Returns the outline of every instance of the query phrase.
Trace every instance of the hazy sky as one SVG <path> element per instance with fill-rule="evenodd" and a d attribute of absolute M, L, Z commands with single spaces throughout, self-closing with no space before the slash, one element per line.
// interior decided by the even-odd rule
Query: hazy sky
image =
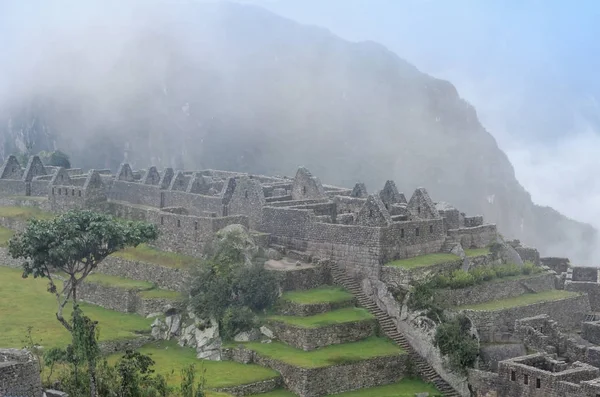
<path fill-rule="evenodd" d="M 569 216 L 600 226 L 600 179 L 595 175 L 600 166 L 600 79 L 598 75 L 600 67 L 600 2 L 592 0 L 348 0 L 255 0 L 249 2 L 261 5 L 279 14 L 300 22 L 322 26 L 348 40 L 373 40 L 383 44 L 425 72 L 449 80 L 456 85 L 461 95 L 475 105 L 482 123 L 494 135 L 513 163 L 519 180 L 531 192 L 535 202 L 552 206 Z"/>
<path fill-rule="evenodd" d="M 356 41 L 371 40 L 381 43 L 425 72 L 452 81 L 463 97 L 475 105 L 482 123 L 494 135 L 513 163 L 519 180 L 531 192 L 535 202 L 552 206 L 569 216 L 600 226 L 600 181 L 595 172 L 600 168 L 600 80 L 597 76 L 600 66 L 600 3 L 594 0 L 370 0 L 246 0 L 242 2 L 261 5 L 276 13 L 300 22 L 322 26 L 345 39 Z M 52 27 L 61 26 L 69 30 L 83 26 L 102 12 L 115 16 L 124 1 L 110 0 L 89 3 L 89 8 L 76 7 L 77 13 L 68 5 L 76 0 L 55 0 L 49 8 L 46 0 L 0 0 L 0 61 L 6 68 L 14 54 L 26 52 L 34 60 L 43 49 L 27 46 L 28 40 L 35 42 L 34 34 L 43 36 L 45 23 L 52 19 Z M 120 35 L 113 25 L 108 34 Z M 6 32 L 17 32 L 24 37 L 14 37 Z M 0 94 L 4 76 L 0 76 Z M 87 46 L 95 43 L 80 43 Z"/>

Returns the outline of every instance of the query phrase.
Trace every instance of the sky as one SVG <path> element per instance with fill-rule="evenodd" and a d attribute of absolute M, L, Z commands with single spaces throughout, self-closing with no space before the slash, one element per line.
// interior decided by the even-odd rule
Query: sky
<path fill-rule="evenodd" d="M 600 66 L 600 2 L 593 0 L 564 1 L 553 0 L 253 0 L 244 2 L 258 4 L 276 13 L 302 23 L 321 26 L 346 39 L 353 41 L 371 40 L 381 43 L 428 74 L 451 81 L 462 96 L 476 107 L 481 122 L 496 139 L 515 167 L 517 177 L 538 204 L 551 206 L 571 217 L 600 226 L 600 182 L 595 173 L 600 167 L 600 80 L 597 76 Z"/>

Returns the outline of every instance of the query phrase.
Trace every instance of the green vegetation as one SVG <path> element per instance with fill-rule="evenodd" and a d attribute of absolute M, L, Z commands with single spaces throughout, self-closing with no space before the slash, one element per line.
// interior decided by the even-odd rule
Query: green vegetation
<path fill-rule="evenodd" d="M 518 278 L 535 274 L 541 273 L 543 269 L 530 262 L 526 262 L 522 267 L 515 264 L 509 264 L 494 266 L 487 266 L 479 267 L 466 271 L 459 269 L 454 271 L 450 276 L 439 275 L 431 281 L 433 288 L 444 288 L 459 289 L 483 283 L 491 280 L 509 278 L 509 277 Z"/>
<path fill-rule="evenodd" d="M 137 350 L 138 352 L 149 356 L 155 361 L 154 369 L 157 373 L 168 377 L 169 384 L 176 385 L 181 381 L 180 371 L 190 365 L 195 364 L 198 377 L 201 375 L 202 367 L 206 370 L 207 388 L 214 388 L 228 387 L 270 379 L 277 377 L 278 373 L 270 369 L 251 364 L 242 364 L 231 361 L 199 361 L 196 357 L 196 353 L 194 349 L 181 347 L 174 341 L 160 341 L 149 344 Z M 116 361 L 120 355 L 114 355 L 109 358 L 110 363 Z M 173 375 L 169 376 L 173 371 Z"/>
<path fill-rule="evenodd" d="M 243 343 L 246 347 L 262 355 L 285 362 L 289 364 L 305 368 L 316 368 L 330 366 L 343 363 L 347 363 L 371 358 L 405 353 L 401 348 L 385 338 L 370 337 L 361 341 L 357 342 L 328 346 L 314 351 L 305 351 L 297 349 L 279 342 L 274 342 L 266 344 L 258 342 Z"/>
<path fill-rule="evenodd" d="M 166 290 L 158 289 L 152 289 L 150 290 L 145 290 L 140 292 L 139 295 L 141 298 L 148 299 L 166 299 L 177 300 L 181 298 L 182 296 L 180 292 Z"/>
<path fill-rule="evenodd" d="M 419 256 L 411 258 L 396 260 L 392 262 L 386 264 L 386 266 L 393 266 L 400 267 L 406 269 L 411 269 L 430 266 L 434 265 L 447 263 L 459 261 L 461 259 L 459 257 L 453 254 L 443 253 L 434 253 L 436 254 L 431 254 Z"/>
<path fill-rule="evenodd" d="M 151 290 L 154 286 L 153 284 L 148 282 L 129 279 L 120 277 L 101 274 L 97 273 L 94 273 L 87 276 L 86 282 L 92 283 L 124 289 L 131 290 Z"/>
<path fill-rule="evenodd" d="M 438 325 L 434 338 L 434 344 L 439 348 L 441 353 L 449 358 L 450 367 L 458 371 L 465 372 L 466 368 L 473 367 L 479 353 L 479 344 L 476 338 L 470 335 L 471 322 L 466 316 L 462 315 Z"/>
<path fill-rule="evenodd" d="M 353 295 L 344 290 L 343 288 L 331 286 L 325 286 L 305 291 L 290 291 L 283 294 L 281 298 L 283 300 L 300 304 L 332 303 L 348 301 L 354 299 Z"/>
<path fill-rule="evenodd" d="M 9 239 L 14 235 L 14 231 L 10 229 L 0 226 L 0 247 L 7 247 Z"/>
<path fill-rule="evenodd" d="M 215 318 L 218 322 L 221 337 L 226 340 L 232 339 L 237 333 L 247 331 L 259 325 L 259 317 L 274 305 L 278 298 L 279 290 L 276 274 L 265 269 L 262 261 L 255 261 L 257 253 L 256 246 L 250 235 L 243 229 L 234 228 L 217 233 L 216 238 L 205 250 L 206 259 L 194 269 L 189 294 L 189 302 L 195 314 L 200 318 Z"/>
<path fill-rule="evenodd" d="M 55 216 L 54 214 L 41 210 L 40 208 L 28 206 L 21 207 L 15 206 L 0 206 L 0 217 L 19 219 L 25 220 L 34 219 L 48 220 L 54 218 Z"/>
<path fill-rule="evenodd" d="M 41 277 L 48 280 L 47 291 L 55 296 L 57 303 L 56 318 L 67 330 L 71 331 L 71 327 L 61 312 L 71 298 L 76 305 L 77 288 L 90 273 L 109 255 L 126 247 L 135 246 L 156 239 L 159 233 L 155 225 L 143 222 L 119 221 L 111 216 L 87 210 L 73 210 L 48 220 L 38 219 L 31 219 L 23 232 L 16 234 L 10 239 L 8 249 L 11 256 L 16 259 L 23 258 L 23 277 L 33 276 L 35 278 Z M 62 288 L 54 282 L 54 272 L 67 274 L 67 282 L 62 283 Z"/>
<path fill-rule="evenodd" d="M 191 267 L 194 263 L 198 263 L 200 259 L 180 254 L 159 250 L 146 244 L 141 244 L 136 247 L 129 247 L 114 253 L 113 256 L 132 261 L 138 261 L 174 268 L 185 269 Z"/>
<path fill-rule="evenodd" d="M 46 292 L 48 281 L 40 278 L 29 280 L 22 280 L 22 270 L 4 267 L 0 267 L 0 279 L 2 283 L 0 290 L 0 318 L 11 320 L 0 322 L 0 346 L 19 348 L 23 346 L 23 336 L 25 331 L 29 326 L 33 326 L 32 333 L 41 340 L 41 344 L 45 347 L 67 346 L 71 339 L 69 332 L 58 323 L 55 316 L 56 306 L 56 301 L 54 297 Z M 106 340 L 129 339 L 137 336 L 136 331 L 148 330 L 152 321 L 137 315 L 120 313 L 92 305 L 82 304 L 80 305 L 88 316 L 99 322 L 99 335 L 101 341 Z M 65 309 L 65 315 L 70 316 L 71 310 L 69 304 Z"/>
<path fill-rule="evenodd" d="M 538 293 L 524 294 L 516 297 L 482 303 L 481 304 L 460 306 L 456 309 L 461 310 L 472 310 L 489 311 L 500 310 L 508 308 L 528 305 L 543 302 L 554 301 L 574 297 L 579 295 L 578 293 L 564 290 L 547 290 Z"/>
<path fill-rule="evenodd" d="M 301 316 L 269 316 L 268 319 L 273 321 L 277 321 L 292 325 L 298 326 L 304 328 L 317 328 L 337 324 L 369 320 L 375 318 L 366 309 L 353 307 L 351 308 L 345 308 L 315 315 L 303 317 Z"/>
<path fill-rule="evenodd" d="M 484 256 L 490 254 L 490 250 L 489 246 L 484 248 L 468 249 L 464 250 L 465 254 L 467 257 L 471 257 Z"/>

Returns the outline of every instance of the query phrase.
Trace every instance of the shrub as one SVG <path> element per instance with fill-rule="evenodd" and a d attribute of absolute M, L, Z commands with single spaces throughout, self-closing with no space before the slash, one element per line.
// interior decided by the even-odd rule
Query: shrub
<path fill-rule="evenodd" d="M 449 287 L 455 289 L 464 288 L 475 284 L 475 279 L 472 274 L 461 269 L 453 271 L 450 281 Z"/>
<path fill-rule="evenodd" d="M 250 330 L 258 325 L 258 319 L 251 309 L 245 306 L 232 306 L 227 308 L 221 321 L 221 336 L 226 340 L 231 340 L 236 334 Z"/>
<path fill-rule="evenodd" d="M 541 272 L 543 270 L 542 269 L 531 262 L 525 262 L 524 266 L 522 268 L 522 273 L 527 275 L 532 274 L 536 274 Z"/>
<path fill-rule="evenodd" d="M 448 357 L 451 368 L 464 373 L 467 368 L 473 366 L 479 353 L 479 343 L 469 334 L 470 326 L 470 320 L 464 316 L 457 316 L 457 317 L 438 326 L 434 338 L 434 343 L 440 350 L 443 355 Z"/>
<path fill-rule="evenodd" d="M 522 273 L 522 268 L 515 264 L 504 264 L 506 265 L 502 265 L 494 267 L 495 273 L 496 271 L 496 276 L 500 278 L 518 275 Z"/>

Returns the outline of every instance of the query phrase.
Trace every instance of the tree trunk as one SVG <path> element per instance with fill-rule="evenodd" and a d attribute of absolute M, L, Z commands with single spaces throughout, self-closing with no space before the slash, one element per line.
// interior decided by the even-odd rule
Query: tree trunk
<path fill-rule="evenodd" d="M 90 380 L 90 397 L 97 397 L 96 373 L 96 365 L 95 360 L 90 360 L 88 363 L 89 376 Z"/>

